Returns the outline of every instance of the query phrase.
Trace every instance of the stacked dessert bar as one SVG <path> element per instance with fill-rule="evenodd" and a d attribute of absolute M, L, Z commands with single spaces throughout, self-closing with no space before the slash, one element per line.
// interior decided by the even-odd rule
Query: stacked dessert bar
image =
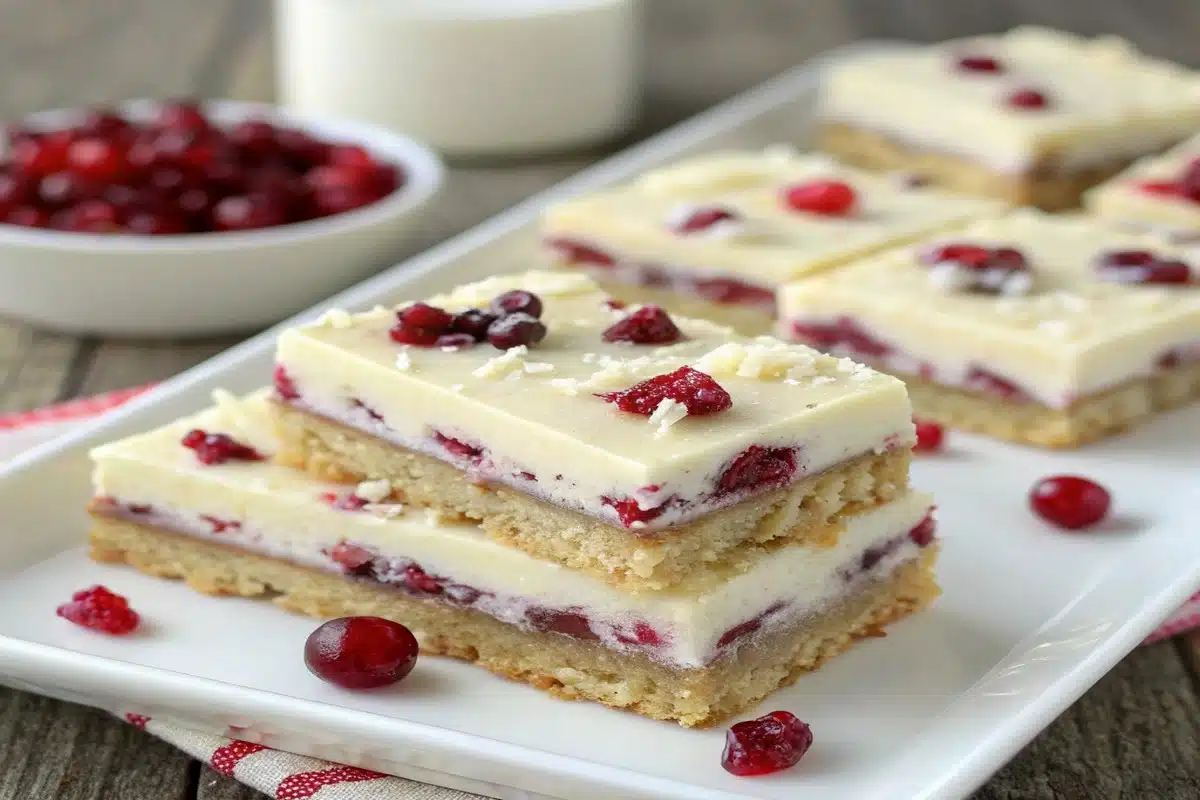
<path fill-rule="evenodd" d="M 1085 196 L 1084 206 L 1089 212 L 1133 229 L 1158 232 L 1180 244 L 1195 246 L 1200 243 L 1200 133 L 1161 155 L 1144 158 L 1113 179 L 1089 191 Z"/>
<path fill-rule="evenodd" d="M 912 412 L 902 382 L 850 361 L 771 339 L 743 339 L 712 323 L 672 317 L 653 307 L 623 308 L 582 274 L 537 272 L 490 279 L 417 304 L 356 314 L 338 313 L 280 335 L 273 393 L 219 398 L 218 406 L 189 419 L 97 449 L 92 553 L 167 577 L 181 577 L 202 591 L 245 595 L 274 594 L 282 605 L 317 616 L 378 614 L 411 626 L 426 652 L 451 655 L 568 698 L 587 698 L 659 719 L 701 726 L 737 713 L 878 629 L 927 605 L 938 593 L 932 570 L 937 551 L 930 497 L 908 488 Z"/>
<path fill-rule="evenodd" d="M 587 272 L 613 295 L 631 302 L 654 303 L 672 311 L 717 321 L 752 335 L 773 330 L 776 291 L 781 285 L 937 231 L 956 227 L 976 218 L 1003 213 L 1004 203 L 932 190 L 909 178 L 873 175 L 835 163 L 830 157 L 773 148 L 760 152 L 717 152 L 648 172 L 632 184 L 565 202 L 548 210 L 543 220 L 542 236 L 560 266 Z"/>
<path fill-rule="evenodd" d="M 1053 210 L 1078 207 L 1081 193 L 1122 170 L 1135 159 L 1164 150 L 1200 129 L 1200 75 L 1177 65 L 1144 57 L 1122 40 L 1108 37 L 1089 40 L 1056 31 L 1025 27 L 1003 34 L 946 42 L 926 47 L 882 51 L 833 66 L 823 89 L 819 139 L 822 148 L 846 162 L 869 168 L 913 172 L 947 187 Z"/>

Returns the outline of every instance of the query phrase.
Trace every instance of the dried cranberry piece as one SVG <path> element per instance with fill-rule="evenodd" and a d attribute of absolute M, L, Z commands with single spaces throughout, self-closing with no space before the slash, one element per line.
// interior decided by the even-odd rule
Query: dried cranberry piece
<path fill-rule="evenodd" d="M 519 346 L 530 346 L 542 340 L 547 332 L 546 326 L 538 319 L 524 312 L 517 312 L 501 317 L 491 324 L 488 329 L 487 338 L 490 344 L 500 350 L 506 350 Z"/>
<path fill-rule="evenodd" d="M 20 174 L 39 177 L 45 176 L 65 169 L 67 161 L 67 152 L 73 136 L 68 132 L 59 131 L 35 137 L 23 138 L 13 143 L 8 156 L 8 160 Z"/>
<path fill-rule="evenodd" d="M 1060 475 L 1045 478 L 1037 482 L 1030 492 L 1029 501 L 1032 508 L 1038 515 L 1057 526 L 1067 530 L 1077 530 L 1089 527 L 1101 521 L 1108 513 L 1111 503 L 1111 495 L 1103 486 L 1087 478 L 1070 475 Z"/>
<path fill-rule="evenodd" d="M 249 445 L 238 442 L 228 435 L 223 433 L 211 434 L 201 429 L 193 429 L 180 440 L 183 446 L 194 451 L 198 460 L 204 465 L 218 465 L 230 461 L 260 461 L 264 457 Z"/>
<path fill-rule="evenodd" d="M 856 202 L 857 196 L 853 188 L 845 182 L 832 180 L 817 180 L 804 183 L 791 185 L 783 190 L 783 202 L 792 210 L 828 216 L 843 216 L 849 214 Z"/>
<path fill-rule="evenodd" d="M 502 293 L 491 301 L 490 310 L 499 317 L 517 313 L 523 313 L 535 318 L 540 318 L 543 311 L 543 303 L 537 295 L 524 290 L 513 290 Z"/>
<path fill-rule="evenodd" d="M 1006 97 L 1005 102 L 1010 107 L 1023 110 L 1039 110 L 1048 107 L 1049 100 L 1046 94 L 1038 90 L 1026 88 L 1014 91 Z"/>
<path fill-rule="evenodd" d="M 465 459 L 474 464 L 481 463 L 486 448 L 472 445 L 460 440 L 435 431 L 434 436 L 435 441 L 451 454 L 460 458 Z"/>
<path fill-rule="evenodd" d="M 365 572 L 375 557 L 369 550 L 342 539 L 329 552 L 329 557 L 348 571 L 354 574 L 361 574 Z"/>
<path fill-rule="evenodd" d="M 691 367 L 683 366 L 673 372 L 650 378 L 620 392 L 601 393 L 596 396 L 616 405 L 621 411 L 647 416 L 651 415 L 663 400 L 670 399 L 682 404 L 687 408 L 689 415 L 697 416 L 719 413 L 732 407 L 732 399 L 728 392 L 710 376 Z"/>
<path fill-rule="evenodd" d="M 730 209 L 713 206 L 697 208 L 688 213 L 671 228 L 676 232 L 682 234 L 689 234 L 703 231 L 723 222 L 735 221 L 739 219 L 738 215 Z"/>
<path fill-rule="evenodd" d="M 603 505 L 613 508 L 624 527 L 631 528 L 636 524 L 647 524 L 662 515 L 674 502 L 676 498 L 672 497 L 668 498 L 661 504 L 651 508 L 642 508 L 635 498 L 615 498 L 606 496 L 601 499 Z"/>
<path fill-rule="evenodd" d="M 955 65 L 960 71 L 983 73 L 998 74 L 1005 71 L 999 60 L 991 56 L 969 54 L 958 57 Z"/>
<path fill-rule="evenodd" d="M 792 322 L 792 332 L 795 337 L 820 349 L 829 350 L 839 347 L 843 347 L 863 357 L 876 358 L 887 356 L 893 349 L 886 343 L 871 336 L 850 317 L 839 317 L 828 323 L 797 321 Z"/>
<path fill-rule="evenodd" d="M 1161 259 L 1151 252 L 1142 250 L 1110 251 L 1101 255 L 1096 262 L 1097 273 L 1101 279 L 1119 283 L 1136 284 L 1186 284 L 1192 281 L 1192 271 L 1190 266 L 1182 261 L 1171 259 Z"/>
<path fill-rule="evenodd" d="M 526 620 L 533 629 L 540 632 L 557 632 L 577 639 L 590 640 L 596 640 L 600 637 L 591 629 L 589 620 L 586 615 L 576 611 L 564 611 L 538 607 L 526 610 Z"/>
<path fill-rule="evenodd" d="M 681 332 L 665 310 L 655 305 L 647 305 L 629 314 L 606 329 L 601 336 L 605 342 L 615 342 L 622 341 L 637 344 L 669 344 L 679 341 L 682 337 Z"/>
<path fill-rule="evenodd" d="M 908 538 L 920 547 L 925 547 L 932 543 L 936 532 L 936 522 L 931 514 L 927 514 L 918 525 L 909 531 Z"/>
<path fill-rule="evenodd" d="M 598 248 L 564 237 L 552 237 L 545 242 L 548 246 L 558 252 L 560 256 L 569 264 L 590 264 L 596 266 L 613 266 L 616 262 L 615 258 Z"/>
<path fill-rule="evenodd" d="M 914 420 L 916 442 L 913 448 L 913 452 L 934 452 L 941 449 L 944 441 L 944 429 L 938 423 L 927 420 Z"/>
<path fill-rule="evenodd" d="M 288 373 L 286 369 L 282 364 L 277 364 L 273 373 L 273 380 L 275 388 L 280 397 L 286 400 L 296 400 L 300 395 L 293 380 Z"/>
<path fill-rule="evenodd" d="M 809 726 L 788 711 L 775 711 L 759 718 L 734 724 L 727 732 L 725 747 L 721 759 L 722 767 L 732 774 L 740 776 L 755 776 L 773 773 L 795 766 L 813 744 L 813 736 Z"/>
<path fill-rule="evenodd" d="M 318 627 L 307 639 L 304 650 L 304 659 L 307 667 L 321 679 L 345 688 L 356 689 L 376 688 L 396 683 L 408 675 L 414 667 L 418 658 L 419 646 L 411 631 L 398 623 L 378 617 L 358 616 L 331 620 Z"/>
<path fill-rule="evenodd" d="M 443 590 L 441 582 L 436 578 L 427 574 L 422 568 L 415 564 L 409 564 L 403 570 L 403 579 L 406 586 L 413 591 L 429 594 L 441 594 Z"/>
<path fill-rule="evenodd" d="M 397 312 L 398 323 L 389 330 L 389 334 L 393 341 L 400 343 L 426 347 L 434 346 L 439 337 L 449 331 L 453 319 L 452 315 L 442 309 L 423 303 L 416 303 Z"/>
<path fill-rule="evenodd" d="M 449 329 L 453 333 L 461 333 L 469 335 L 476 341 L 484 341 L 487 337 L 487 332 L 490 325 L 498 319 L 497 315 L 480 309 L 469 309 L 453 316 Z"/>
<path fill-rule="evenodd" d="M 81 626 L 113 635 L 121 635 L 128 634 L 136 628 L 139 622 L 139 615 L 130 608 L 126 598 L 112 592 L 101 584 L 73 593 L 71 601 L 58 607 L 56 611 L 57 615 Z"/>
<path fill-rule="evenodd" d="M 725 495 L 746 490 L 778 486 L 788 481 L 795 473 L 797 466 L 797 448 L 779 447 L 765 447 L 758 445 L 752 445 L 737 456 L 725 469 L 718 480 L 716 490 L 718 495 Z"/>

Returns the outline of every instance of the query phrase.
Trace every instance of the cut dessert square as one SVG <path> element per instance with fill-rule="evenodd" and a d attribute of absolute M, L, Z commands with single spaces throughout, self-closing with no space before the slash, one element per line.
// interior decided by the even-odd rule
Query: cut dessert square
<path fill-rule="evenodd" d="M 91 551 L 97 560 L 127 563 L 159 577 L 183 578 L 200 592 L 248 596 L 274 595 L 280 606 L 316 616 L 381 615 L 411 627 L 425 653 L 451 655 L 568 698 L 584 698 L 687 725 L 708 724 L 737 713 L 886 624 L 928 604 L 939 593 L 931 572 L 937 549 L 929 497 L 907 491 L 886 504 L 847 516 L 837 544 L 823 549 L 789 548 L 757 554 L 740 575 L 697 575 L 670 592 L 631 594 L 496 543 L 474 526 L 438 520 L 437 515 L 387 502 L 388 485 L 376 482 L 358 486 L 328 483 L 264 459 L 274 451 L 265 393 L 242 399 L 221 396 L 215 409 L 94 450 L 96 496 L 91 505 Z"/>
<path fill-rule="evenodd" d="M 939 185 L 1057 211 L 1078 206 L 1081 193 L 1123 169 L 1136 158 L 1161 151 L 1200 129 L 1200 75 L 1176 65 L 1144 57 L 1122 40 L 1106 37 L 1089 40 L 1048 29 L 1021 27 L 1010 32 L 864 56 L 832 67 L 823 90 L 818 138 L 821 148 L 852 164 L 883 170 L 899 170 L 922 175 Z"/>
<path fill-rule="evenodd" d="M 653 303 L 677 312 L 727 324 L 746 334 L 764 334 L 773 328 L 775 289 L 786 282 L 981 216 L 1000 214 L 1004 206 L 998 202 L 931 191 L 912 182 L 873 175 L 839 165 L 820 154 L 799 155 L 783 147 L 760 152 L 730 152 L 709 154 L 650 172 L 632 184 L 551 207 L 542 220 L 542 236 L 561 265 L 585 270 L 615 296 L 630 302 Z"/>
<path fill-rule="evenodd" d="M 1161 232 L 1181 244 L 1193 245 L 1200 241 L 1200 135 L 1196 135 L 1159 156 L 1142 159 L 1113 179 L 1089 191 L 1085 196 L 1085 206 L 1089 212 L 1135 229 Z"/>
<path fill-rule="evenodd" d="M 770 338 L 745 340 L 712 323 L 670 316 L 657 307 L 619 308 L 584 275 L 549 271 L 491 278 L 421 304 L 351 315 L 336 313 L 316 324 L 286 331 L 278 339 L 275 406 L 286 463 L 341 480 L 386 479 L 404 501 L 477 520 L 488 534 L 532 554 L 619 584 L 657 589 L 678 582 L 695 568 L 734 569 L 763 548 L 835 538 L 840 513 L 885 502 L 904 490 L 913 435 L 910 406 L 902 382 L 861 366 Z"/>
<path fill-rule="evenodd" d="M 1200 286 L 1182 251 L 1159 236 L 1129 232 L 1093 218 L 1048 215 L 1025 208 L 1000 219 L 975 223 L 958 233 L 893 251 L 787 287 L 781 293 L 781 331 L 828 351 L 861 358 L 906 380 L 918 415 L 1003 438 L 1054 447 L 1078 446 L 1200 396 Z"/>

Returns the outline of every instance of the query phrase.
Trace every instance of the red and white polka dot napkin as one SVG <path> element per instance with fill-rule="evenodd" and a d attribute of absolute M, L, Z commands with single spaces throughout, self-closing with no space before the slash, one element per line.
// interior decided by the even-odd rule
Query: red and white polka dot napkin
<path fill-rule="evenodd" d="M 360 768 L 341 765 L 271 749 L 259 744 L 201 733 L 133 714 L 124 714 L 126 720 L 212 766 L 215 771 L 231 776 L 277 800 L 469 800 L 478 796 L 385 775 Z M 111 410 L 152 387 L 144 386 L 70 402 L 28 412 L 0 416 L 0 461 L 10 458 L 23 450 L 62 434 L 75 425 Z M 1200 591 L 1146 640 L 1147 644 L 1200 627 L 1200 595 Z"/>

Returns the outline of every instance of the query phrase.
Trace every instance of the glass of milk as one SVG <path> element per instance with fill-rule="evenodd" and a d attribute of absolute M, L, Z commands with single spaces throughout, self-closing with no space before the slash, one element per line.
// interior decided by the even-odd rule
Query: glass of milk
<path fill-rule="evenodd" d="M 633 124 L 639 99 L 640 47 L 640 0 L 276 0 L 278 28 L 278 77 L 280 101 L 296 111 L 371 121 L 421 139 L 451 157 L 531 155 L 593 145 L 620 135 Z"/>

